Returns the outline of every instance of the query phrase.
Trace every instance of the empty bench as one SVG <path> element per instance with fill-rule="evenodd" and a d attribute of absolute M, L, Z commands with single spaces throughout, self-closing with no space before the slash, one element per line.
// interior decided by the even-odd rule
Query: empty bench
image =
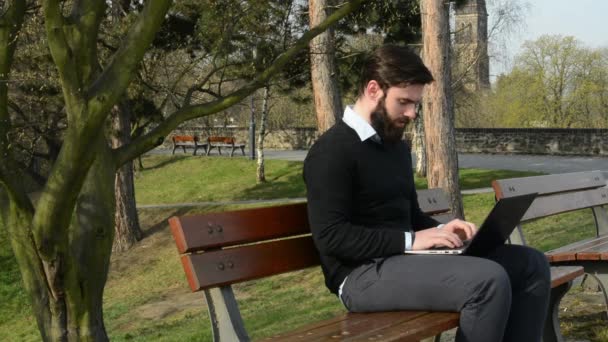
<path fill-rule="evenodd" d="M 183 149 L 184 153 L 186 153 L 186 148 L 194 148 L 193 155 L 196 155 L 197 148 L 206 148 L 207 144 L 201 143 L 200 144 L 198 136 L 182 135 L 177 135 L 172 137 L 173 148 L 172 153 L 173 155 L 176 149 L 180 147 Z"/>
<path fill-rule="evenodd" d="M 245 154 L 244 149 L 246 144 L 239 144 L 235 143 L 235 138 L 231 137 L 212 136 L 207 138 L 207 150 L 206 155 L 209 155 L 210 152 L 215 146 L 218 150 L 218 152 L 221 156 L 221 149 L 222 147 L 231 149 L 230 156 L 233 156 L 234 152 L 237 148 L 241 150 L 243 157 Z"/>
<path fill-rule="evenodd" d="M 190 287 L 194 291 L 204 291 L 215 341 L 249 341 L 231 285 L 237 283 L 321 265 L 311 236 L 308 221 L 306 203 L 169 218 L 169 222 Z M 452 312 L 432 312 L 402 311 L 396 312 L 362 313 L 346 313 L 334 318 L 309 325 L 268 339 L 275 341 L 300 341 L 339 340 L 347 338 L 351 341 L 417 341 L 435 336 L 458 326 L 459 314 Z M 421 209 L 442 223 L 453 219 L 445 193 L 439 189 L 417 191 Z M 582 267 L 552 268 L 552 287 L 559 287 L 582 273 Z M 327 291 L 324 286 L 318 291 Z"/>
<path fill-rule="evenodd" d="M 521 220 L 522 224 L 538 219 L 568 212 L 585 209 L 591 209 L 594 218 L 595 228 L 595 236 L 581 241 L 576 241 L 545 253 L 552 265 L 582 266 L 587 274 L 597 280 L 599 287 L 603 294 L 608 312 L 608 297 L 605 289 L 608 284 L 608 214 L 604 207 L 608 202 L 608 190 L 602 171 L 589 171 L 570 173 L 496 180 L 492 183 L 497 200 L 527 193 L 537 193 L 539 194 Z M 525 234 L 520 224 L 509 239 L 515 243 L 526 244 Z M 554 230 L 561 230 L 565 227 L 555 226 Z M 557 312 L 553 312 L 554 318 L 557 319 Z"/>

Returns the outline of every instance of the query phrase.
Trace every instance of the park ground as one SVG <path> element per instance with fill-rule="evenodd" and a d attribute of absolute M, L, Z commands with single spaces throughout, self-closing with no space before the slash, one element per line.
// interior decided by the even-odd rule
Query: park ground
<path fill-rule="evenodd" d="M 112 341 L 211 341 L 211 333 L 206 306 L 202 293 L 190 293 L 167 222 L 170 216 L 228 210 L 269 204 L 267 200 L 305 197 L 300 161 L 267 160 L 267 183 L 257 184 L 255 180 L 255 163 L 242 158 L 203 157 L 155 155 L 144 158 L 145 170 L 137 172 L 136 179 L 137 204 L 142 206 L 161 203 L 168 204 L 203 202 L 208 204 L 189 207 L 139 208 L 139 214 L 145 237 L 131 250 L 113 255 L 104 298 L 105 323 Z M 319 267 L 236 285 L 235 290 L 248 331 L 254 340 L 344 312 L 335 297 L 327 292 Z M 21 287 L 20 276 L 11 253 L 5 228 L 0 231 L 0 341 L 39 341 L 39 337 L 28 300 Z M 599 293 L 574 286 L 563 302 L 560 315 L 563 331 L 568 341 L 608 341 L 607 321 Z M 534 222 L 524 227 L 530 244 L 544 251 L 593 235 L 593 218 L 591 212 L 580 211 Z M 471 189 L 488 187 L 492 179 L 527 176 L 537 174 L 532 172 L 478 169 L 461 169 L 461 188 Z M 480 223 L 492 206 L 494 199 L 491 193 L 464 195 L 465 212 L 468 220 Z M 261 202 L 236 205 L 227 203 L 245 200 L 258 200 Z M 416 179 L 417 187 L 426 188 L 425 179 Z"/>

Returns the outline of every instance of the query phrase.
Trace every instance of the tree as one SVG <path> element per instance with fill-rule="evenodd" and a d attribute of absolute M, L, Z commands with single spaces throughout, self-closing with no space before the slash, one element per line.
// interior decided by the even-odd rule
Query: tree
<path fill-rule="evenodd" d="M 439 0 L 421 0 L 422 27 L 423 37 L 423 60 L 433 75 L 435 81 L 426 87 L 425 95 L 423 100 L 427 163 L 427 176 L 429 188 L 440 187 L 451 195 L 451 208 L 457 217 L 464 217 L 458 174 L 458 160 L 455 141 L 453 99 L 451 89 L 449 18 L 448 4 Z"/>
<path fill-rule="evenodd" d="M 115 197 L 116 201 L 115 224 L 115 230 L 113 246 L 113 251 L 126 251 L 138 241 L 142 240 L 143 234 L 139 222 L 139 218 L 136 207 L 133 162 L 129 161 L 119 168 L 115 177 Z M 131 132 L 133 117 L 128 101 L 122 100 L 112 108 L 111 123 L 111 144 L 114 149 L 119 148 L 129 143 L 131 139 Z M 127 14 L 131 5 L 131 0 L 112 1 L 111 25 L 117 25 Z"/>
<path fill-rule="evenodd" d="M 317 125 L 319 133 L 323 133 L 332 126 L 341 117 L 342 111 L 342 102 L 338 79 L 337 68 L 335 60 L 335 50 L 334 33 L 332 27 L 318 36 L 310 42 L 310 55 L 311 77 L 315 107 L 315 111 L 317 116 Z M 310 26 L 313 27 L 317 25 L 328 17 L 332 7 L 332 0 L 309 0 L 309 6 Z"/>
<path fill-rule="evenodd" d="M 264 148 L 264 140 L 266 133 L 266 125 L 268 113 L 268 105 L 270 94 L 270 87 L 268 84 L 264 89 L 262 101 L 261 120 L 258 134 L 257 153 L 257 163 L 256 178 L 259 183 L 266 182 L 265 171 Z"/>
<path fill-rule="evenodd" d="M 608 66 L 605 49 L 596 49 L 585 47 L 573 37 L 555 36 L 543 36 L 536 40 L 526 42 L 521 53 L 516 58 L 514 67 L 510 72 L 497 78 L 495 89 L 488 101 L 491 117 L 496 118 L 496 124 L 505 127 L 553 127 L 558 128 L 581 127 L 606 127 L 606 95 L 608 91 Z"/>
<path fill-rule="evenodd" d="M 118 48 L 106 65 L 99 67 L 97 42 L 100 24 L 105 17 L 106 0 L 64 2 L 60 0 L 45 0 L 43 6 L 48 44 L 60 77 L 67 121 L 63 143 L 35 208 L 24 191 L 20 172 L 14 161 L 14 153 L 6 134 L 11 126 L 5 84 L 0 90 L 0 155 L 1 213 L 4 225 L 8 230 L 12 248 L 21 272 L 25 288 L 33 302 L 33 308 L 43 340 L 107 340 L 102 313 L 102 295 L 107 276 L 113 236 L 115 201 L 113 186 L 117 169 L 162 142 L 165 136 L 182 122 L 216 113 L 240 101 L 262 86 L 315 36 L 357 7 L 362 1 L 353 0 L 345 4 L 322 23 L 305 33 L 295 44 L 252 80 L 234 91 L 213 101 L 192 104 L 179 108 L 151 130 L 119 148 L 113 150 L 108 144 L 104 125 L 112 109 L 123 97 L 172 2 L 168 0 L 146 1 Z M 9 1 L 8 10 L 2 12 L 2 21 L 9 24 L 0 26 L 0 74 L 8 77 L 18 29 L 23 19 L 24 1 Z"/>

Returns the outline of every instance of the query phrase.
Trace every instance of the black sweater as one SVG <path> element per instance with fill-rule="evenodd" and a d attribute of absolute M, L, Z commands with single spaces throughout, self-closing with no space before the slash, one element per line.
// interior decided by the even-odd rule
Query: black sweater
<path fill-rule="evenodd" d="M 410 150 L 406 143 L 402 142 L 395 145 L 379 144 L 369 139 L 362 142 L 354 130 L 340 120 L 337 124 L 320 137 L 309 151 L 304 163 L 304 179 L 307 187 L 308 215 L 315 244 L 320 253 L 322 268 L 325 276 L 326 284 L 330 291 L 337 294 L 339 286 L 353 269 L 369 260 L 403 253 L 405 249 L 405 241 L 404 232 L 438 226 L 437 221 L 422 213 L 418 204 L 414 183 Z"/>

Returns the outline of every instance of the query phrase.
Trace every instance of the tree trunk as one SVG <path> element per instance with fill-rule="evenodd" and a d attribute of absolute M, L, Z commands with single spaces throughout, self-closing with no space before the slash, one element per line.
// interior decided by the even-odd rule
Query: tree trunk
<path fill-rule="evenodd" d="M 424 110 L 424 123 L 428 164 L 427 175 L 429 188 L 440 187 L 447 191 L 451 196 L 451 209 L 457 217 L 464 217 L 458 174 L 458 159 L 455 140 L 453 98 L 451 89 L 449 19 L 448 3 L 441 0 L 421 0 L 421 7 L 423 42 L 423 59 L 436 81 L 427 86 L 423 102 Z"/>
<path fill-rule="evenodd" d="M 264 139 L 266 132 L 266 126 L 268 110 L 268 101 L 270 94 L 269 88 L 271 87 L 267 85 L 264 89 L 262 110 L 259 131 L 257 149 L 257 182 L 259 183 L 266 182 L 265 173 L 264 146 Z"/>
<path fill-rule="evenodd" d="M 100 139 L 90 153 L 95 153 L 96 159 L 90 169 L 77 200 L 76 208 L 69 227 L 69 242 L 61 247 L 53 259 L 46 259 L 39 254 L 32 233 L 32 212 L 19 205 L 13 206 L 5 223 L 9 231 L 13 251 L 20 268 L 25 289 L 32 299 L 33 309 L 43 341 L 107 341 L 108 339 L 103 320 L 102 305 L 103 288 L 107 279 L 113 235 L 114 194 L 111 186 L 114 180 L 114 165 L 104 138 L 100 134 Z M 42 202 L 37 209 L 46 204 Z M 53 196 L 63 196 L 59 193 Z"/>
<path fill-rule="evenodd" d="M 116 201 L 115 224 L 115 235 L 113 251 L 123 251 L 127 250 L 137 242 L 142 239 L 142 232 L 139 224 L 138 215 L 136 208 L 134 181 L 133 162 L 128 162 L 117 170 L 115 181 L 115 193 Z M 112 120 L 112 147 L 115 148 L 122 146 L 130 142 L 130 134 L 131 130 L 130 117 L 131 113 L 128 107 L 123 103 L 113 107 Z"/>
<path fill-rule="evenodd" d="M 336 121 L 341 117 L 343 109 L 340 90 L 337 75 L 337 69 L 335 59 L 335 50 L 334 33 L 333 28 L 329 28 L 325 32 L 320 34 L 310 42 L 311 82 L 312 83 L 318 130 L 321 134 L 334 125 Z M 313 27 L 326 19 L 332 0 L 309 0 L 309 9 L 310 27 Z"/>
<path fill-rule="evenodd" d="M 419 118 L 415 120 L 414 133 L 414 138 L 416 161 L 416 174 L 420 177 L 427 177 L 427 162 L 425 145 L 424 124 L 422 115 L 423 115 L 421 110 L 418 114 Z"/>

